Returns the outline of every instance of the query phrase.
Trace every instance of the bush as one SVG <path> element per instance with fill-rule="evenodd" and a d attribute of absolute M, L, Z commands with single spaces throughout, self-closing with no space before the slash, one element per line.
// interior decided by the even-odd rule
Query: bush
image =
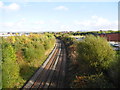
<path fill-rule="evenodd" d="M 13 36 L 9 36 L 11 37 L 7 37 L 8 42 L 13 43 L 15 43 L 15 37 Z"/>
<path fill-rule="evenodd" d="M 2 37 L 0 39 L 0 43 L 2 46 L 2 50 L 3 54 L 2 58 L 2 62 L 1 61 L 0 63 L 2 63 L 3 68 L 2 67 L 3 73 L 3 79 L 2 77 L 3 83 L 3 88 L 13 88 L 15 87 L 20 88 L 28 79 L 33 73 L 44 61 L 49 53 L 51 48 L 53 48 L 53 46 L 55 43 L 55 37 L 51 34 L 32 34 L 28 36 L 23 35 L 21 36 Z M 44 44 L 48 45 L 45 49 Z M 0 75 L 1 77 L 1 72 Z"/>
<path fill-rule="evenodd" d="M 97 73 L 99 74 L 85 76 L 76 76 L 75 80 L 71 83 L 71 86 L 75 88 L 115 88 L 112 83 L 109 83 L 106 79 L 106 77 L 102 74 L 104 73 Z"/>
<path fill-rule="evenodd" d="M 3 60 L 2 69 L 3 73 L 2 71 L 3 76 L 2 74 L 3 78 L 2 76 L 3 85 L 3 88 L 13 88 L 15 85 L 19 76 L 19 67 L 17 63 L 16 62 L 16 57 L 15 52 L 11 45 L 6 45 L 4 46 L 3 44 L 3 57 L 2 62 Z"/>
<path fill-rule="evenodd" d="M 108 74 L 108 70 L 109 72 L 110 70 L 109 75 L 114 78 L 113 79 L 115 82 L 118 77 L 116 77 L 117 75 L 118 69 L 116 69 L 115 65 L 117 66 L 120 65 L 115 62 L 119 62 L 115 59 L 115 54 L 116 54 L 112 47 L 109 44 L 106 39 L 100 37 L 96 37 L 92 35 L 87 35 L 86 38 L 81 41 L 77 41 L 73 39 L 68 36 L 61 37 L 65 44 L 67 48 L 68 56 L 67 54 L 68 62 L 68 66 L 67 64 L 68 71 L 67 76 L 70 76 L 66 79 L 68 82 L 68 86 L 72 87 L 73 88 L 113 88 L 115 87 L 113 83 L 112 81 L 111 83 L 110 77 L 106 74 Z M 111 67 L 115 67 L 115 68 L 111 68 Z M 113 64 L 114 62 L 114 66 Z"/>
<path fill-rule="evenodd" d="M 118 51 L 118 54 L 115 62 L 111 64 L 113 65 L 111 67 L 108 71 L 108 74 L 110 78 L 114 83 L 116 86 L 117 87 L 119 87 L 120 85 L 119 80 L 120 82 L 120 51 Z"/>
<path fill-rule="evenodd" d="M 23 53 L 24 51 L 23 55 L 25 56 L 25 58 L 28 62 L 32 61 L 36 59 L 40 59 L 44 54 L 45 51 L 43 45 L 35 43 L 33 47 L 33 45 L 29 45 L 29 46 L 24 48 Z"/>
<path fill-rule="evenodd" d="M 113 61 L 114 61 L 115 57 L 115 51 L 113 51 L 112 47 L 108 44 L 107 40 L 98 36 L 96 37 L 92 35 L 88 35 L 83 41 L 78 42 L 77 46 L 77 50 L 79 57 L 78 61 L 79 59 L 79 61 L 82 60 L 89 64 L 91 66 L 96 68 L 96 70 L 100 70 L 99 71 L 108 69 Z"/>
<path fill-rule="evenodd" d="M 44 46 L 45 50 L 48 50 L 50 47 L 50 42 L 51 41 L 48 40 L 44 41 Z"/>

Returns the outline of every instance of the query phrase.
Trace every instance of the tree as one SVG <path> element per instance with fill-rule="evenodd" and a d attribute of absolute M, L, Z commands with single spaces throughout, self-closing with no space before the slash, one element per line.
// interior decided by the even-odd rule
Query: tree
<path fill-rule="evenodd" d="M 79 55 L 79 59 L 78 59 L 79 61 L 82 60 L 86 62 L 91 66 L 97 68 L 97 70 L 105 70 L 109 68 L 111 64 L 114 60 L 115 56 L 115 51 L 113 51 L 113 48 L 108 44 L 107 40 L 98 36 L 96 37 L 92 35 L 88 35 L 84 40 L 79 42 L 77 46 L 77 51 Z"/>
<path fill-rule="evenodd" d="M 2 74 L 3 78 L 2 76 L 3 85 L 3 88 L 13 88 L 15 85 L 17 81 L 19 74 L 19 67 L 17 63 L 16 62 L 16 57 L 15 52 L 12 46 L 8 44 L 4 44 L 6 45 L 3 45 L 2 51 L 3 49 L 2 54 L 3 52 L 3 56 L 2 63 L 3 61 L 2 68 L 2 72 L 3 70 Z"/>
<path fill-rule="evenodd" d="M 11 36 L 7 38 L 8 42 L 13 43 L 15 43 L 15 37 L 13 36 Z"/>

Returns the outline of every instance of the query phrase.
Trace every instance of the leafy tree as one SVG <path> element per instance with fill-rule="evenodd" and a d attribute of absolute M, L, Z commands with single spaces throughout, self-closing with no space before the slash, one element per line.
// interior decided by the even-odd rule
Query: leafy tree
<path fill-rule="evenodd" d="M 43 34 L 32 33 L 28 36 L 23 35 L 21 36 L 17 36 L 5 37 L 7 38 L 1 37 L 0 39 L 0 43 L 2 46 L 2 51 L 3 55 L 2 58 L 2 62 L 1 61 L 0 63 L 2 63 L 3 68 L 2 67 L 3 73 L 3 88 L 11 88 L 16 87 L 20 88 L 25 82 L 32 74 L 43 62 L 47 56 L 45 55 L 48 55 L 50 50 L 53 46 L 55 44 L 55 40 L 54 35 L 49 33 Z M 49 46 L 46 46 L 47 49 L 45 49 L 45 44 Z M 24 71 L 28 71 L 26 72 L 24 74 Z M 28 68 L 23 68 L 26 67 Z M 34 68 L 31 68 L 32 67 Z"/>
<path fill-rule="evenodd" d="M 7 37 L 7 41 L 11 43 L 15 43 L 15 37 L 13 36 L 9 36 L 11 37 Z"/>
<path fill-rule="evenodd" d="M 104 70 L 108 69 L 113 61 L 114 61 L 115 57 L 115 51 L 113 51 L 113 48 L 108 44 L 107 40 L 98 36 L 96 37 L 92 35 L 88 35 L 84 40 L 79 42 L 77 46 L 77 51 L 79 55 L 79 61 L 82 60 L 88 63 L 93 67 L 94 67 L 98 70 Z"/>
<path fill-rule="evenodd" d="M 2 50 L 3 54 L 3 56 L 2 63 L 3 61 L 2 67 L 2 71 L 3 71 L 2 73 L 3 75 L 2 74 L 3 78 L 2 76 L 3 81 L 2 79 L 3 83 L 3 88 L 13 88 L 15 85 L 19 76 L 19 67 L 17 63 L 16 62 L 16 57 L 15 52 L 12 46 L 8 44 L 9 45 L 3 45 L 3 50 L 2 48 L 3 52 Z"/>
<path fill-rule="evenodd" d="M 34 44 L 29 44 L 28 46 L 23 49 L 23 55 L 24 55 L 26 60 L 29 62 L 30 62 L 36 59 L 39 59 L 44 55 L 45 51 L 45 50 L 43 45 L 37 42 L 32 43 Z"/>

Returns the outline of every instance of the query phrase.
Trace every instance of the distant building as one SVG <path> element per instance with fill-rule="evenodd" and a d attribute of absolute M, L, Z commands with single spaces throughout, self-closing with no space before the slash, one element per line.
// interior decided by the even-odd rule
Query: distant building
<path fill-rule="evenodd" d="M 105 33 L 103 34 L 99 34 L 99 36 L 103 37 L 107 37 L 105 38 L 109 41 L 120 42 L 120 33 L 106 33 L 108 34 Z"/>

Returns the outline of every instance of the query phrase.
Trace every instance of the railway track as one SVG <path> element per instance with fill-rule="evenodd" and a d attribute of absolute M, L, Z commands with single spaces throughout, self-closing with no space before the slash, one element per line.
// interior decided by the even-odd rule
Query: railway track
<path fill-rule="evenodd" d="M 64 44 L 59 40 L 58 39 L 56 44 L 55 47 L 52 52 L 47 59 L 39 68 L 36 72 L 31 78 L 32 79 L 28 80 L 22 88 L 22 90 L 26 89 L 27 87 L 27 89 L 38 88 L 36 89 L 49 88 L 47 89 L 52 88 L 64 88 L 64 82 L 65 72 L 66 56 L 66 52 L 64 46 Z"/>

